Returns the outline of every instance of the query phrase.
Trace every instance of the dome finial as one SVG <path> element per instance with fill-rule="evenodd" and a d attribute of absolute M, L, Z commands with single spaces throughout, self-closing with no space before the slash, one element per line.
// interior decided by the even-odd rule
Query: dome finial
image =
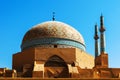
<path fill-rule="evenodd" d="M 53 16 L 52 20 L 55 21 L 55 12 L 53 12 Z"/>

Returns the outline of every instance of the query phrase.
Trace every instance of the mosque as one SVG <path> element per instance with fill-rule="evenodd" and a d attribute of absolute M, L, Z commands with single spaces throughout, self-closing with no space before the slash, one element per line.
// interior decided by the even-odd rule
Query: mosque
<path fill-rule="evenodd" d="M 105 33 L 104 20 L 102 14 L 100 17 L 100 27 L 99 32 L 100 30 L 100 37 L 98 34 L 98 28 L 96 24 L 95 27 L 95 33 L 94 37 L 95 43 L 95 57 L 94 57 L 87 52 L 86 51 L 86 46 L 84 40 L 84 39 L 80 33 L 81 32 L 79 32 L 71 26 L 65 23 L 59 21 L 55 21 L 55 18 L 53 14 L 53 20 L 51 21 L 47 21 L 34 26 L 34 27 L 27 31 L 24 36 L 22 40 L 21 49 L 21 51 L 14 54 L 13 53 L 12 64 L 12 70 L 11 70 L 4 68 L 0 68 L 0 77 L 28 77 L 47 78 L 120 78 L 120 68 L 109 68 L 108 57 L 108 55 L 105 50 Z M 100 38 L 100 54 L 99 52 L 99 48 L 98 43 L 99 36 Z"/>

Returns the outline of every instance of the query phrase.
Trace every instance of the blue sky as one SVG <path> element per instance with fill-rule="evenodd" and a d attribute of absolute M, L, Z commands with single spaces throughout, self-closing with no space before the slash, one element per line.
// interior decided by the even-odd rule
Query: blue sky
<path fill-rule="evenodd" d="M 119 67 L 120 69 L 120 63 L 117 61 L 120 61 L 120 34 L 120 0 L 0 0 L 0 67 L 6 67 L 11 68 L 12 66 L 12 55 L 16 53 L 21 51 L 20 47 L 22 40 L 23 37 L 26 32 L 35 25 L 45 21 L 48 21 L 52 20 L 52 12 L 55 12 L 56 20 L 59 21 L 66 23 L 72 26 L 80 32 L 84 38 L 86 45 L 86 51 L 92 55 L 94 56 L 94 38 L 93 40 L 94 32 L 94 26 L 97 22 L 98 26 L 100 25 L 99 19 L 101 14 L 102 13 L 104 17 L 104 22 L 106 30 L 106 51 L 109 55 L 109 66 L 112 67 Z"/>

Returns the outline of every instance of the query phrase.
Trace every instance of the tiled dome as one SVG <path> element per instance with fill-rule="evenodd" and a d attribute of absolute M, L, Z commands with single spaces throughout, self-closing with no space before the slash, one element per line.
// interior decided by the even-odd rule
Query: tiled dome
<path fill-rule="evenodd" d="M 35 26 L 26 33 L 23 39 L 22 44 L 22 45 L 28 41 L 34 40 L 37 39 L 51 38 L 55 38 L 64 39 L 70 40 L 80 43 L 85 46 L 84 40 L 82 36 L 79 32 L 69 25 L 62 22 L 56 21 L 46 21 L 48 22 L 44 22 Z"/>

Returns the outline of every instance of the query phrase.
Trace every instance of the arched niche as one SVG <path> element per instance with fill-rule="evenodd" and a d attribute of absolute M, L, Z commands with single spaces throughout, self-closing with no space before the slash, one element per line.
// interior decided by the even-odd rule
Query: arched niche
<path fill-rule="evenodd" d="M 60 57 L 56 55 L 54 55 L 50 57 L 46 62 L 44 66 L 45 68 L 45 77 L 52 78 L 68 78 L 69 76 L 68 66 L 67 65 L 65 61 Z"/>

